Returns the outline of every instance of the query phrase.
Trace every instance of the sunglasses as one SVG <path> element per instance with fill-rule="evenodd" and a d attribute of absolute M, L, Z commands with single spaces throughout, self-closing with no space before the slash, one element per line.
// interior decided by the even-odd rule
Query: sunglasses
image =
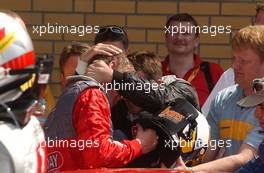
<path fill-rule="evenodd" d="M 104 27 L 100 28 L 98 34 L 102 34 L 108 32 L 109 31 L 113 33 L 120 34 L 124 34 L 124 30 L 122 28 L 115 26 L 106 26 L 108 27 Z"/>
<path fill-rule="evenodd" d="M 252 86 L 255 93 L 260 91 L 264 90 L 263 86 L 264 84 L 260 79 L 256 79 L 254 80 L 253 81 Z"/>

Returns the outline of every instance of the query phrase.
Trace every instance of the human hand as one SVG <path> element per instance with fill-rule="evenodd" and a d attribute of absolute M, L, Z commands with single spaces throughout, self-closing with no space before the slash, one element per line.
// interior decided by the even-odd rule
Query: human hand
<path fill-rule="evenodd" d="M 158 135 L 157 137 L 156 131 L 155 131 L 151 129 L 147 129 L 143 130 L 143 128 L 140 124 L 136 124 L 137 130 L 136 138 L 141 142 L 142 149 L 142 153 L 144 154 L 148 153 L 153 150 L 155 149 L 158 144 Z"/>
<path fill-rule="evenodd" d="M 105 83 L 110 82 L 112 81 L 113 73 L 113 69 L 108 66 L 104 61 L 100 60 L 95 60 L 93 63 L 88 66 L 86 71 L 86 75 L 93 78 L 99 82 L 101 83 Z"/>
<path fill-rule="evenodd" d="M 101 55 L 112 56 L 117 55 L 123 52 L 122 51 L 120 48 L 119 48 L 113 45 L 109 44 L 108 44 L 99 43 L 91 47 L 91 49 L 89 50 L 80 57 L 80 59 L 84 61 L 89 62 L 90 59 L 96 55 L 101 54 Z"/>
<path fill-rule="evenodd" d="M 184 161 L 183 161 L 181 156 L 179 156 L 176 160 L 174 165 L 176 168 L 174 169 L 179 170 L 188 170 L 188 169 L 185 164 Z M 161 166 L 161 168 L 167 168 L 167 167 L 162 161 Z"/>
<path fill-rule="evenodd" d="M 175 164 L 176 168 L 176 169 L 183 170 L 188 170 L 188 167 L 187 167 L 182 159 L 181 155 L 176 161 L 176 166 Z"/>

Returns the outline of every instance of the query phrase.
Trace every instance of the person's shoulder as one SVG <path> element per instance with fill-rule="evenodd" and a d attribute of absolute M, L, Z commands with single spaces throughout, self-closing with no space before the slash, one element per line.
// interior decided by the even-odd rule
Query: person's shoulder
<path fill-rule="evenodd" d="M 196 93 L 191 83 L 181 78 L 179 78 L 174 75 L 167 75 L 162 77 L 162 81 L 165 85 L 165 87 L 167 87 L 178 90 L 180 89 L 183 90 L 190 90 L 196 94 Z"/>
<path fill-rule="evenodd" d="M 235 85 L 232 85 L 228 87 L 227 87 L 219 92 L 220 93 L 233 93 L 237 92 L 241 89 L 237 84 L 233 84 Z"/>
<path fill-rule="evenodd" d="M 92 88 L 87 88 L 80 93 L 77 97 L 77 102 L 82 105 L 83 104 L 85 105 L 97 102 L 98 103 L 107 103 L 108 101 L 107 102 L 107 97 L 105 93 L 100 88 L 96 87 L 90 87 Z"/>
<path fill-rule="evenodd" d="M 167 85 L 171 85 L 180 84 L 178 83 L 184 84 L 191 85 L 189 82 L 181 78 L 179 78 L 174 75 L 164 75 L 166 76 L 162 76 L 161 81 Z"/>
<path fill-rule="evenodd" d="M 206 61 L 211 65 L 209 66 L 214 66 L 221 67 L 221 65 L 217 63 L 209 61 Z"/>
<path fill-rule="evenodd" d="M 94 86 L 93 87 L 89 87 L 84 90 L 80 93 L 80 96 L 104 96 L 105 95 L 104 91 L 101 91 L 103 90 L 98 87 Z"/>
<path fill-rule="evenodd" d="M 169 56 L 168 55 L 163 59 L 162 58 L 161 63 L 162 67 L 168 66 L 167 65 L 169 61 Z"/>
<path fill-rule="evenodd" d="M 229 112 L 235 105 L 238 100 L 239 96 L 240 93 L 241 95 L 241 91 L 239 91 L 238 86 L 239 85 L 232 85 L 218 92 L 217 94 L 214 98 L 212 102 L 210 110 L 211 109 L 212 111 L 212 109 L 216 110 L 222 113 L 218 113 L 221 114 L 224 112 Z"/>
<path fill-rule="evenodd" d="M 220 64 L 212 62 L 208 62 L 210 67 L 210 69 L 215 70 L 213 71 L 218 71 L 222 73 L 224 72 L 224 71 Z"/>
<path fill-rule="evenodd" d="M 215 85 L 220 78 L 221 76 L 224 72 L 224 71 L 221 66 L 222 65 L 212 62 L 208 62 L 208 65 L 204 66 L 206 65 L 204 65 L 203 69 L 206 69 L 206 67 L 209 68 L 210 74 L 210 75 L 212 79 L 213 84 Z M 201 65 L 203 65 L 202 63 Z"/>
<path fill-rule="evenodd" d="M 91 78 L 85 76 L 80 75 L 76 76 L 72 76 L 71 78 L 68 78 L 72 81 L 70 85 L 69 84 L 65 92 L 66 93 L 74 94 L 76 95 L 80 95 L 80 93 L 90 93 L 88 92 L 92 91 L 96 93 L 104 90 L 104 87 L 97 81 Z M 91 89 L 92 90 L 87 90 L 87 89 Z"/>
<path fill-rule="evenodd" d="M 240 95 L 242 91 L 241 92 L 241 88 L 236 84 L 234 85 L 232 85 L 220 91 L 219 92 L 217 96 L 219 99 L 225 101 L 232 100 Z"/>

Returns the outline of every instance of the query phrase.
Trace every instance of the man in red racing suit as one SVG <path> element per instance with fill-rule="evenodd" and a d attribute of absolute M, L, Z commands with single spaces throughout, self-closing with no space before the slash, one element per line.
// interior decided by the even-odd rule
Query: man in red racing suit
<path fill-rule="evenodd" d="M 83 169 L 105 167 L 121 167 L 136 158 L 155 149 L 157 142 L 156 132 L 150 129 L 144 130 L 138 124 L 138 131 L 135 139 L 130 141 L 128 140 L 123 140 L 122 142 L 114 141 L 112 137 L 111 129 L 110 106 L 102 85 L 93 79 L 85 76 L 76 76 L 74 77 L 70 77 L 69 81 L 70 85 L 63 94 L 59 98 L 55 109 L 49 117 L 45 126 L 45 132 L 47 144 L 51 141 L 56 144 L 51 147 L 48 144 L 48 171 Z M 122 68 L 118 64 L 129 64 L 127 63 L 119 63 L 120 60 L 127 61 L 123 54 L 115 57 L 109 64 L 113 69 L 117 67 L 122 71 Z M 112 106 L 118 97 L 117 93 L 114 91 L 109 91 L 109 101 Z M 68 144 L 67 146 L 57 145 L 62 143 L 61 140 Z"/>

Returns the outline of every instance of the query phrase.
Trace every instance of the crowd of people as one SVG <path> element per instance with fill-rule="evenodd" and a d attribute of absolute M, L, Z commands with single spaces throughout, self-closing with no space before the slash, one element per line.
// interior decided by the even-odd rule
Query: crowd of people
<path fill-rule="evenodd" d="M 0 51 L 0 101 L 1 108 L 0 119 L 0 170 L 6 172 L 54 172 L 72 170 L 98 168 L 167 168 L 181 170 L 234 172 L 238 173 L 257 172 L 262 172 L 264 165 L 263 123 L 264 119 L 264 31 L 264 4 L 258 4 L 257 9 L 255 24 L 247 26 L 234 33 L 231 41 L 233 61 L 230 68 L 225 73 L 219 64 L 203 61 L 196 50 L 199 46 L 199 33 L 194 30 L 175 31 L 173 35 L 168 33 L 164 35 L 168 54 L 163 61 L 155 54 L 146 50 L 130 52 L 127 33 L 122 27 L 114 25 L 107 25 L 100 28 L 94 39 L 94 45 L 77 42 L 64 46 L 60 56 L 60 65 L 62 93 L 48 115 L 42 129 L 34 116 L 34 108 L 43 98 L 43 84 L 39 82 L 41 65 L 37 67 L 32 43 L 21 18 L 11 11 L 0 11 L 0 27 Z M 192 15 L 185 13 L 177 13 L 166 20 L 166 28 L 196 27 L 199 25 Z M 18 147 L 14 147 L 18 137 L 22 140 L 24 132 L 27 143 Z"/>

